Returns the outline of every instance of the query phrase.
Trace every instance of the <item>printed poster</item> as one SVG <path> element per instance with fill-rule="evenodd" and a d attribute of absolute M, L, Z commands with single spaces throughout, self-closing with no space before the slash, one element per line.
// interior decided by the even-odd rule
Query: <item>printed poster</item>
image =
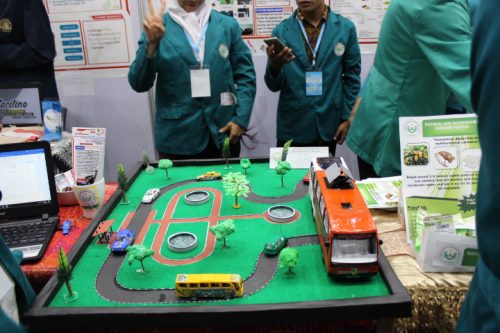
<path fill-rule="evenodd" d="M 464 266 L 473 269 L 478 257 L 477 244 L 475 240 L 475 218 L 477 185 L 481 153 L 477 129 L 477 116 L 472 114 L 425 117 L 400 117 L 400 130 L 402 185 L 408 241 L 414 249 L 420 264 L 431 268 L 426 271 L 458 271 Z M 436 240 L 431 243 L 428 239 Z"/>

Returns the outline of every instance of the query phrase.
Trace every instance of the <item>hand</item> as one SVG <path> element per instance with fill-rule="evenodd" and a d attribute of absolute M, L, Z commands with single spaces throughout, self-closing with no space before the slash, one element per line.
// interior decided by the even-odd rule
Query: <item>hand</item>
<path fill-rule="evenodd" d="M 159 42 L 165 33 L 166 30 L 163 21 L 163 13 L 165 12 L 166 4 L 166 0 L 161 0 L 161 5 L 160 10 L 157 14 L 152 0 L 148 0 L 149 14 L 146 18 L 143 23 L 147 39 L 148 47 L 148 56 L 152 56 L 157 47 Z"/>
<path fill-rule="evenodd" d="M 246 130 L 244 129 L 239 125 L 231 121 L 218 131 L 221 133 L 225 133 L 229 132 L 229 136 L 231 143 L 235 144 L 245 132 Z"/>
<path fill-rule="evenodd" d="M 266 48 L 267 55 L 270 61 L 270 65 L 272 74 L 275 75 L 280 71 L 283 65 L 291 62 L 295 59 L 295 55 L 293 54 L 292 49 L 288 47 L 284 47 L 283 51 L 276 53 L 274 49 L 274 45 L 271 45 Z"/>
<path fill-rule="evenodd" d="M 339 126 L 335 134 L 334 139 L 337 143 L 338 145 L 342 145 L 344 142 L 347 136 L 350 126 L 350 121 L 348 120 L 344 120 Z"/>

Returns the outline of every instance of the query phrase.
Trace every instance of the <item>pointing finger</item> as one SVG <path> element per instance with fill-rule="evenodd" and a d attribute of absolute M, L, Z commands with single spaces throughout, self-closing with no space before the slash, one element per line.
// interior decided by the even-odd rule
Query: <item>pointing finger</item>
<path fill-rule="evenodd" d="M 161 2 L 161 6 L 159 15 L 161 16 L 165 13 L 166 5 L 167 1 L 166 0 L 162 0 Z"/>
<path fill-rule="evenodd" d="M 153 2 L 153 0 L 148 0 L 149 13 L 151 16 L 155 16 L 156 15 L 155 12 L 155 8 Z"/>

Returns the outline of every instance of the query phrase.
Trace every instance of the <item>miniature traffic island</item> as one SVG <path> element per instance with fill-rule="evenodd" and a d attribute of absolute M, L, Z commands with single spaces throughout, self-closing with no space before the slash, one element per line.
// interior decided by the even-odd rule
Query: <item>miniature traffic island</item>
<path fill-rule="evenodd" d="M 197 238 L 195 234 L 188 232 L 180 232 L 169 236 L 168 241 L 168 246 L 171 251 L 176 252 L 187 252 L 193 250 L 197 245 Z"/>
<path fill-rule="evenodd" d="M 225 318 L 254 320 L 252 313 L 262 307 L 279 311 L 276 318 L 305 317 L 311 304 L 328 318 L 345 319 L 361 319 L 372 312 L 380 314 L 380 306 L 391 317 L 408 315 L 410 307 L 409 298 L 379 249 L 376 230 L 353 236 L 336 234 L 328 223 L 334 218 L 327 214 L 330 206 L 321 202 L 330 188 L 346 173 L 342 170 L 325 172 L 328 163 L 318 164 L 310 170 L 286 168 L 285 186 L 281 186 L 284 173 L 270 168 L 268 160 L 234 161 L 220 160 L 194 163 L 188 161 L 162 162 L 162 168 L 153 163 L 140 165 L 125 188 L 128 205 L 121 205 L 121 192 L 104 207 L 102 221 L 96 220 L 85 234 L 71 263 L 71 285 L 79 291 L 79 298 L 67 304 L 64 295 L 69 294 L 63 284 L 55 282 L 49 287 L 39 317 L 36 309 L 26 318 L 40 324 L 51 325 L 47 318 L 86 318 L 91 312 L 110 313 L 126 323 L 128 314 L 147 313 L 152 306 L 155 312 L 169 313 L 169 323 L 175 323 L 179 313 L 190 312 L 216 316 L 223 304 Z M 122 243 L 101 241 L 106 230 L 115 230 L 114 237 L 121 237 Z M 337 280 L 331 267 L 336 261 L 338 266 L 347 278 Z M 354 210 L 344 209 L 335 212 L 347 220 Z M 148 173 L 147 166 L 170 171 Z M 305 174 L 312 174 L 309 185 L 302 182 Z M 367 277 L 360 275 L 366 267 L 372 268 Z M 327 177 L 335 177 L 331 185 L 326 182 Z M 327 243 L 320 242 L 319 233 Z M 135 247 L 131 253 L 127 247 Z M 100 225 L 99 232 L 93 232 Z"/>
<path fill-rule="evenodd" d="M 275 222 L 289 222 L 295 218 L 297 214 L 296 210 L 293 208 L 289 206 L 283 205 L 277 205 L 269 208 L 267 212 L 269 219 Z"/>

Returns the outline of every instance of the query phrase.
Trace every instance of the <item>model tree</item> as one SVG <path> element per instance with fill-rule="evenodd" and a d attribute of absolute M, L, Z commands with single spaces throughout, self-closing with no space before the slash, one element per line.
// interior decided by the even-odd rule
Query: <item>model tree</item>
<path fill-rule="evenodd" d="M 150 165 L 150 160 L 148 154 L 146 150 L 143 150 L 143 164 L 147 173 L 153 173 L 154 171 L 154 167 Z"/>
<path fill-rule="evenodd" d="M 277 174 L 280 175 L 281 175 L 281 182 L 283 188 L 284 186 L 284 176 L 287 172 L 291 170 L 292 168 L 289 162 L 283 161 L 279 161 L 275 169 Z"/>
<path fill-rule="evenodd" d="M 127 246 L 126 251 L 128 254 L 128 264 L 131 265 L 136 260 L 140 262 L 142 268 L 142 272 L 146 271 L 144 267 L 143 261 L 147 258 L 153 255 L 155 252 L 141 244 L 134 244 L 136 245 Z"/>
<path fill-rule="evenodd" d="M 230 172 L 223 177 L 222 181 L 225 194 L 229 196 L 234 196 L 235 201 L 232 206 L 234 208 L 240 208 L 241 206 L 238 201 L 238 198 L 241 196 L 246 197 L 250 191 L 249 185 L 249 181 L 247 180 L 246 176 L 239 172 L 235 173 Z"/>
<path fill-rule="evenodd" d="M 229 137 L 226 137 L 223 143 L 222 152 L 222 157 L 224 158 L 226 165 L 225 169 L 229 169 L 230 168 L 229 166 L 230 148 L 230 141 Z"/>
<path fill-rule="evenodd" d="M 163 169 L 164 169 L 166 173 L 167 179 L 170 179 L 168 172 L 168 169 L 172 167 L 173 166 L 173 162 L 169 159 L 160 159 L 158 163 L 158 168 Z"/>
<path fill-rule="evenodd" d="M 288 268 L 288 272 L 291 273 L 293 268 L 297 265 L 298 261 L 299 254 L 297 250 L 294 248 L 287 247 L 283 249 L 282 249 L 279 255 L 279 264 L 280 268 Z"/>
<path fill-rule="evenodd" d="M 118 175 L 118 185 L 122 192 L 122 204 L 127 204 L 129 203 L 126 196 L 126 192 L 128 184 L 128 180 L 122 164 L 119 164 L 117 169 Z"/>
<path fill-rule="evenodd" d="M 209 228 L 210 232 L 212 232 L 218 241 L 219 240 L 223 240 L 223 247 L 226 247 L 226 239 L 229 235 L 233 234 L 236 230 L 236 228 L 233 219 L 229 219 Z"/>
<path fill-rule="evenodd" d="M 72 278 L 72 272 L 73 268 L 69 263 L 68 259 L 62 247 L 59 247 L 58 256 L 58 264 L 57 275 L 58 281 L 65 284 L 68 291 L 69 295 L 65 295 L 64 298 L 66 302 L 70 302 L 76 300 L 78 297 L 78 293 L 73 291 L 70 282 L 69 282 Z"/>
<path fill-rule="evenodd" d="M 248 158 L 244 158 L 240 160 L 240 166 L 244 171 L 245 176 L 248 168 L 249 169 L 250 168 L 252 164 Z"/>
<path fill-rule="evenodd" d="M 288 152 L 289 149 L 293 141 L 294 140 L 289 140 L 287 141 L 286 141 L 283 147 L 281 158 L 281 161 L 286 161 L 287 156 Z"/>

